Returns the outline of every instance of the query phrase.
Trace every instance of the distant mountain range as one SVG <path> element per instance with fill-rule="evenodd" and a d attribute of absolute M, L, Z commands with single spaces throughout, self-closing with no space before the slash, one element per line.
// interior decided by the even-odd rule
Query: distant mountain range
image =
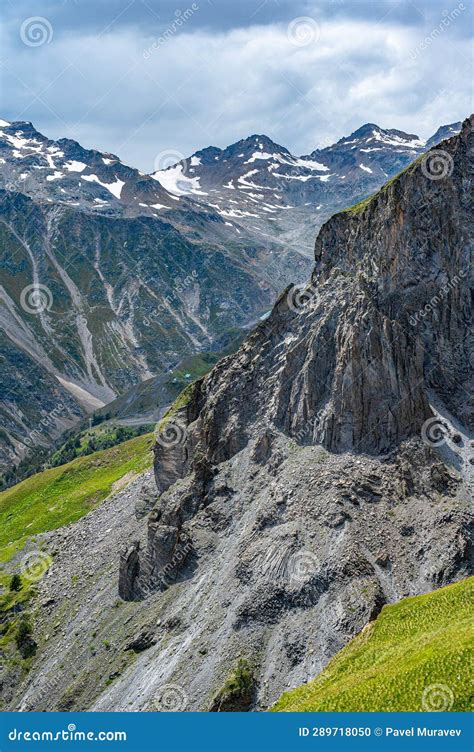
<path fill-rule="evenodd" d="M 219 351 L 236 331 L 251 325 L 269 308 L 278 292 L 290 281 L 301 282 L 310 275 L 316 231 L 332 213 L 367 196 L 437 141 L 459 130 L 460 123 L 442 127 L 427 143 L 412 135 L 367 124 L 334 145 L 299 158 L 264 136 L 252 136 L 222 150 L 212 146 L 150 176 L 122 163 L 115 155 L 86 149 L 70 139 L 49 140 L 27 122 L 0 123 L 0 231 L 3 273 L 0 305 L 1 351 L 6 379 L 1 401 L 0 466 L 16 463 L 37 447 L 47 447 L 86 413 L 107 403 L 139 382 L 170 372 L 184 358 L 201 351 Z"/>
<path fill-rule="evenodd" d="M 275 237 L 282 246 L 294 248 L 313 257 L 314 241 L 319 228 L 333 213 L 374 192 L 388 179 L 403 169 L 419 155 L 444 139 L 459 132 L 462 123 L 458 122 L 440 128 L 427 142 L 414 135 L 391 129 L 385 130 L 374 124 L 368 123 L 333 145 L 304 156 L 296 156 L 264 135 L 253 135 L 222 150 L 215 147 L 209 147 L 165 170 L 152 174 L 164 188 L 177 197 L 192 196 L 196 202 L 211 207 L 233 227 L 244 226 L 254 232 L 257 238 Z"/>

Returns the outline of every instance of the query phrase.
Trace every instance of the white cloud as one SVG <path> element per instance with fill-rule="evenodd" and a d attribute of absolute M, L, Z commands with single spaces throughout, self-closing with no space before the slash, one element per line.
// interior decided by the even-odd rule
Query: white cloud
<path fill-rule="evenodd" d="M 464 21 L 461 15 L 414 59 L 412 53 L 433 28 L 433 20 L 421 26 L 344 18 L 336 15 L 321 20 L 319 40 L 306 46 L 295 46 L 288 37 L 286 23 L 249 26 L 224 32 L 187 29 L 186 24 L 147 58 L 142 55 L 156 37 L 138 26 L 123 27 L 99 37 L 89 33 L 57 33 L 51 43 L 38 48 L 22 47 L 5 55 L 12 75 L 4 74 L 4 101 L 10 102 L 4 117 L 32 120 L 37 128 L 52 137 L 69 136 L 87 146 L 115 152 L 125 161 L 151 172 L 156 154 L 170 148 L 186 154 L 210 144 L 224 146 L 254 132 L 265 133 L 294 152 L 307 153 L 318 145 L 331 142 L 368 121 L 428 136 L 441 124 L 467 116 L 470 105 L 469 40 L 456 35 Z"/>

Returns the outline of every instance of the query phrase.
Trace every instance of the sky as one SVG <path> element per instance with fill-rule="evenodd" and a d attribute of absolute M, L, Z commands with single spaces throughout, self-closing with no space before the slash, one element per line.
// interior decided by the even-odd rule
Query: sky
<path fill-rule="evenodd" d="M 472 109 L 472 0 L 195 0 L 41 0 L 2 0 L 1 117 L 10 120 L 28 120 L 49 138 L 71 137 L 87 147 L 116 154 L 126 163 L 149 173 L 167 161 L 169 152 L 179 158 L 210 145 L 223 147 L 255 133 L 266 135 L 296 154 L 306 154 L 337 141 L 368 121 L 428 138 L 440 125 L 464 119 Z"/>

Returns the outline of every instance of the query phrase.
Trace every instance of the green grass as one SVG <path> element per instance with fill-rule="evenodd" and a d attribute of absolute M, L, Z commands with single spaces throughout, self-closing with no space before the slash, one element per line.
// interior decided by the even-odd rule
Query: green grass
<path fill-rule="evenodd" d="M 110 494 L 113 484 L 129 473 L 138 474 L 152 465 L 151 450 L 154 438 L 152 434 L 146 434 L 118 445 L 72 461 L 64 465 L 48 469 L 29 478 L 0 494 L 0 562 L 8 561 L 18 549 L 22 549 L 27 540 L 36 534 L 61 527 L 77 520 L 97 506 Z"/>
<path fill-rule="evenodd" d="M 54 467 L 65 464 L 78 457 L 86 456 L 104 449 L 108 449 L 136 437 L 152 431 L 154 425 L 141 425 L 137 427 L 129 427 L 107 423 L 102 423 L 70 435 L 68 439 L 51 456 L 47 466 Z"/>
<path fill-rule="evenodd" d="M 441 694 L 446 700 L 445 710 L 460 711 L 472 710 L 472 687 L 469 680 L 474 646 L 473 613 L 474 577 L 425 595 L 404 599 L 395 605 L 385 606 L 376 620 L 370 624 L 331 660 L 321 675 L 308 684 L 285 693 L 271 710 L 278 711 L 412 711 L 429 710 L 430 685 L 444 685 Z M 425 690 L 425 702 L 421 701 Z"/>

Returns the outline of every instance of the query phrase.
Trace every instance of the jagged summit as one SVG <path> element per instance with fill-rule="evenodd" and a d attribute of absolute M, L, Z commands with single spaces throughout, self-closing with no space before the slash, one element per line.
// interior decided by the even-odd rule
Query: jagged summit
<path fill-rule="evenodd" d="M 345 142 L 356 139 L 373 139 L 382 140 L 386 139 L 388 141 L 395 138 L 401 143 L 407 142 L 418 145 L 423 145 L 425 142 L 419 139 L 417 135 L 413 134 L 409 134 L 396 129 L 385 129 L 373 123 L 367 123 L 356 130 L 347 137 L 342 138 L 338 143 Z"/>
<path fill-rule="evenodd" d="M 457 134 L 461 129 L 462 125 L 461 121 L 460 121 L 447 125 L 442 126 L 427 140 L 426 145 L 427 149 L 437 145 L 441 140 L 449 138 Z"/>

